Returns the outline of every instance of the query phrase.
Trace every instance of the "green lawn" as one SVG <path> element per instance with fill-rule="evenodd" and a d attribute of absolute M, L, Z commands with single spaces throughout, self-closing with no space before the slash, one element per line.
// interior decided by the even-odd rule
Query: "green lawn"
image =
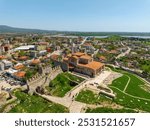
<path fill-rule="evenodd" d="M 131 102 L 129 101 L 133 99 L 131 98 L 130 97 L 118 92 L 116 93 L 118 94 L 116 99 L 112 101 L 112 100 L 102 95 L 98 95 L 93 93 L 92 91 L 88 90 L 82 90 L 79 94 L 76 99 L 76 101 L 83 102 L 89 104 L 97 104 L 106 103 L 111 105 L 113 101 L 115 103 L 116 103 L 125 107 L 126 108 L 120 109 L 115 109 L 104 107 L 106 108 L 100 108 L 92 109 L 88 108 L 86 112 L 89 113 L 112 113 L 110 112 L 114 113 L 117 112 L 115 113 L 135 112 L 135 110 L 131 110 L 137 108 L 141 108 L 141 110 L 146 110 L 146 111 L 148 110 L 150 106 L 149 105 L 148 109 L 146 104 L 142 105 L 143 106 L 145 107 L 140 107 L 139 102 L 138 100 L 133 100 L 133 102 Z M 131 108 L 132 109 L 127 109 L 127 108 Z M 143 103 L 146 103 L 144 102 L 140 101 Z M 114 89 L 113 89 L 114 91 L 116 90 Z M 146 109 L 143 108 L 146 107 Z"/>
<path fill-rule="evenodd" d="M 70 74 L 68 73 L 62 73 L 58 75 L 55 79 L 50 82 L 49 87 L 47 87 L 47 88 L 53 96 L 63 97 L 64 95 L 74 87 L 83 81 L 84 79 L 81 78 Z"/>
<path fill-rule="evenodd" d="M 139 109 L 145 111 L 150 112 L 150 101 L 147 101 L 142 99 L 138 99 L 139 96 L 139 98 L 141 98 L 150 99 L 150 93 L 141 88 L 145 85 L 145 82 L 137 77 L 136 75 L 122 70 L 120 69 L 118 69 L 110 68 L 114 71 L 124 74 L 124 76 L 128 76 L 130 77 L 130 81 L 126 90 L 124 94 L 123 91 L 122 87 L 119 86 L 124 86 L 127 82 L 125 78 L 123 81 L 123 77 L 117 79 L 113 81 L 113 82 L 110 86 L 116 94 L 117 96 L 115 100 L 114 100 L 116 103 L 126 107 L 137 109 Z M 117 87 L 119 89 L 116 89 Z M 131 96 L 136 96 L 134 97 L 133 97 Z M 114 88 L 115 86 L 116 88 Z M 135 97 L 136 97 L 137 97 L 136 99 Z M 128 94 L 130 95 L 127 95 Z"/>
<path fill-rule="evenodd" d="M 136 96 L 144 98 L 150 99 L 150 93 L 141 88 L 141 87 L 145 85 L 145 83 L 134 75 L 129 73 L 126 75 L 130 76 L 131 80 L 127 88 L 126 92 L 135 96 Z"/>
<path fill-rule="evenodd" d="M 108 108 L 104 107 L 106 108 L 101 107 L 103 108 L 98 108 L 92 109 L 88 108 L 86 111 L 86 113 L 135 113 L 135 111 L 134 110 L 126 109 L 116 109 Z"/>
<path fill-rule="evenodd" d="M 112 83 L 111 86 L 114 86 L 118 88 L 123 91 L 129 79 L 128 76 L 124 75 L 123 76 L 118 78 L 119 79 L 115 79 Z"/>
<path fill-rule="evenodd" d="M 84 81 L 84 79 L 76 76 L 69 73 L 65 73 L 65 76 L 69 78 L 69 79 L 74 81 L 80 83 Z"/>
<path fill-rule="evenodd" d="M 127 95 L 120 91 L 115 88 L 112 88 L 114 92 L 115 92 L 117 97 L 116 97 L 114 101 L 118 104 L 122 105 L 122 106 L 130 108 L 137 109 L 145 111 L 150 112 L 150 101 L 140 100 L 142 99 L 137 99 Z"/>
<path fill-rule="evenodd" d="M 113 69 L 114 71 L 124 74 L 124 76 L 113 81 L 113 83 L 109 86 L 113 86 L 119 88 L 121 90 L 123 90 L 124 87 L 128 81 L 127 78 L 124 77 L 126 76 L 130 77 L 130 81 L 127 88 L 125 92 L 131 95 L 143 98 L 150 99 L 150 93 L 146 91 L 143 89 L 142 90 L 142 86 L 146 85 L 145 84 L 145 82 L 137 77 L 137 76 L 131 73 L 118 69 Z"/>
<path fill-rule="evenodd" d="M 112 102 L 112 100 L 102 95 L 98 95 L 93 93 L 92 91 L 88 90 L 82 90 L 78 95 L 75 100 L 81 102 L 83 102 L 89 104 L 97 104 L 98 103 L 99 104 L 105 101 L 106 103 L 106 101 L 110 103 Z"/>
<path fill-rule="evenodd" d="M 140 86 L 145 84 L 144 81 L 136 77 L 136 75 L 130 73 L 117 69 L 118 70 L 113 70 L 123 74 L 123 76 L 113 81 L 111 85 L 110 86 L 112 90 L 113 90 L 116 95 L 116 97 L 113 101 L 115 103 L 119 105 L 124 106 L 124 110 L 111 110 L 106 108 L 106 110 L 101 108 L 100 109 L 92 110 L 89 109 L 87 112 L 93 111 L 94 112 L 107 112 L 107 110 L 111 112 L 122 112 L 122 111 L 126 112 L 130 112 L 130 110 L 126 108 L 134 109 L 143 111 L 150 112 L 150 100 L 149 102 L 150 97 L 150 93 L 145 91 Z M 104 100 L 103 101 L 111 101 L 107 103 L 111 103 L 113 102 L 108 98 L 103 98 L 104 96 L 99 96 L 88 90 L 85 90 L 80 92 L 76 99 L 77 101 L 84 102 L 90 104 L 94 104 L 102 102 L 102 99 Z M 128 85 L 127 89 L 126 90 L 124 94 L 123 91 L 129 79 L 128 76 L 130 77 L 130 82 Z M 145 98 L 149 100 L 139 99 L 140 98 Z M 117 88 L 114 88 L 115 87 Z M 137 97 L 134 97 L 135 96 Z"/>
<path fill-rule="evenodd" d="M 53 103 L 54 102 L 50 102 L 36 95 L 32 95 L 32 96 L 20 91 L 15 91 L 14 94 L 17 98 L 16 104 L 17 102 L 21 102 L 15 106 L 15 107 L 10 110 L 10 113 L 60 113 L 69 112 L 69 110 L 65 107 L 61 105 Z"/>

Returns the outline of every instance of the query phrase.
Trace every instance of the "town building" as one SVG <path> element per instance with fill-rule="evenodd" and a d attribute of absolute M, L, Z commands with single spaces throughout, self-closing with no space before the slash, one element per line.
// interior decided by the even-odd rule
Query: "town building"
<path fill-rule="evenodd" d="M 8 69 L 12 67 L 13 65 L 11 61 L 6 60 L 2 60 L 1 63 L 1 65 L 4 66 L 4 69 Z M 4 65 L 2 65 L 2 64 L 3 64 Z"/>
<path fill-rule="evenodd" d="M 87 75 L 91 77 L 95 77 L 97 75 L 101 73 L 105 66 L 104 64 L 96 61 L 94 61 L 92 57 L 86 54 L 81 52 L 77 52 L 77 53 L 70 54 L 66 57 L 63 60 L 63 62 L 67 64 L 69 68 L 70 71 L 80 72 L 79 73 Z"/>

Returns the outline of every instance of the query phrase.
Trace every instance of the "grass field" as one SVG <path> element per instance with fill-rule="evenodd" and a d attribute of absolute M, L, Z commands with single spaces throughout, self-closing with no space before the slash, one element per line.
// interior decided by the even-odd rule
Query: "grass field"
<path fill-rule="evenodd" d="M 88 108 L 86 111 L 86 113 L 135 113 L 135 111 L 134 110 L 126 109 L 122 108 L 124 109 L 116 109 L 108 108 L 104 107 L 106 108 L 98 108 L 92 109 Z"/>
<path fill-rule="evenodd" d="M 118 104 L 122 105 L 122 106 L 130 108 L 137 109 L 144 111 L 150 112 L 150 101 L 148 101 L 137 98 L 131 96 L 126 94 L 127 93 L 124 93 L 121 91 L 115 88 L 112 88 L 114 92 L 115 92 L 117 97 L 116 98 L 114 101 L 115 102 Z"/>
<path fill-rule="evenodd" d="M 115 71 L 123 74 L 123 76 L 113 81 L 110 87 L 114 92 L 116 94 L 116 98 L 113 101 L 113 102 L 124 107 L 124 109 L 120 110 L 116 110 L 108 108 L 104 108 L 92 109 L 88 109 L 87 112 L 135 112 L 135 110 L 141 112 L 150 112 L 150 93 L 141 88 L 147 83 L 135 75 L 131 73 L 118 69 L 112 69 Z M 99 96 L 88 90 L 84 90 L 86 91 L 81 91 L 77 97 L 76 100 L 82 102 L 89 104 L 93 104 L 100 103 L 106 101 L 107 103 L 111 103 L 112 101 L 108 102 L 110 100 L 109 98 L 103 96 Z"/>
<path fill-rule="evenodd" d="M 116 93 L 117 97 L 115 100 L 115 102 L 126 107 L 135 108 L 141 110 L 150 112 L 150 93 L 141 88 L 147 83 L 145 82 L 134 74 L 118 69 L 113 69 L 112 67 L 112 70 L 123 74 L 123 76 L 113 81 L 111 85 L 110 86 L 113 90 Z M 126 80 L 125 76 L 129 77 L 130 80 Z"/>
<path fill-rule="evenodd" d="M 92 91 L 88 90 L 82 90 L 78 95 L 75 100 L 81 102 L 83 102 L 89 104 L 99 104 L 105 101 L 106 103 L 106 101 L 110 103 L 112 102 L 112 100 L 108 98 L 104 97 L 106 96 L 94 94 Z"/>
<path fill-rule="evenodd" d="M 123 76 L 117 79 L 112 82 L 111 86 L 114 86 L 118 88 L 123 91 L 129 79 L 128 76 L 124 75 Z"/>
<path fill-rule="evenodd" d="M 16 100 L 17 105 L 8 112 L 13 113 L 60 113 L 69 112 L 69 110 L 65 107 L 61 105 L 53 103 L 54 102 L 50 102 L 36 95 L 32 95 L 32 96 L 27 94 L 23 92 L 17 91 L 15 91 L 14 94 L 17 98 L 17 102 Z"/>
<path fill-rule="evenodd" d="M 53 96 L 63 97 L 64 95 L 74 87 L 83 81 L 85 80 L 81 78 L 73 75 L 69 73 L 61 73 L 63 74 L 59 74 L 55 79 L 51 81 L 49 87 L 47 87 L 47 88 Z"/>

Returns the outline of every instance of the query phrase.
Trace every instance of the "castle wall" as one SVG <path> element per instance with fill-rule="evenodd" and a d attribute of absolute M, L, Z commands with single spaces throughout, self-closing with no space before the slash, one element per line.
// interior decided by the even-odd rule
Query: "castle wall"
<path fill-rule="evenodd" d="M 42 68 L 42 74 L 37 73 L 36 75 L 31 78 L 32 79 L 27 80 L 27 84 L 29 87 L 31 93 L 33 93 L 38 86 L 43 87 L 48 86 L 51 80 L 52 80 L 59 74 L 63 72 L 60 66 L 59 66 L 52 68 L 50 66 L 48 67 L 49 66 Z"/>
<path fill-rule="evenodd" d="M 68 67 L 67 63 L 59 61 L 54 60 L 54 66 L 60 66 L 61 67 L 63 71 L 69 71 L 69 67 Z"/>

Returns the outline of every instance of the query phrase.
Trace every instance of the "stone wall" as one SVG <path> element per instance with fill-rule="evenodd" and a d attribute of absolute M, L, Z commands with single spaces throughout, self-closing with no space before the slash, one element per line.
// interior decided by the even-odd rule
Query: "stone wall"
<path fill-rule="evenodd" d="M 61 67 L 63 71 L 69 71 L 69 67 L 68 67 L 67 63 L 66 63 L 59 61 L 54 60 L 53 63 L 54 61 L 54 66 L 60 66 Z"/>
<path fill-rule="evenodd" d="M 60 66 L 59 66 L 52 68 L 49 66 L 50 67 L 46 66 L 48 67 L 43 67 L 42 70 L 42 74 L 37 73 L 37 74 L 28 80 L 27 81 L 27 85 L 29 88 L 29 90 L 32 94 L 38 86 L 43 87 L 48 86 L 51 80 L 52 80 L 59 74 L 63 72 Z"/>

